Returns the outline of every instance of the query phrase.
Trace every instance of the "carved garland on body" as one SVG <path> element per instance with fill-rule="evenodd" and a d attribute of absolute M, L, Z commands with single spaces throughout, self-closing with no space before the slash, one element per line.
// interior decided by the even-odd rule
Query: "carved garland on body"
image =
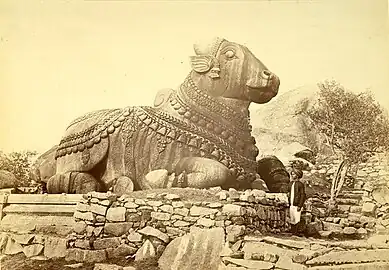
<path fill-rule="evenodd" d="M 57 151 L 57 158 L 74 153 L 86 151 L 114 132 L 118 128 L 124 124 L 128 125 L 132 128 L 126 132 L 127 136 L 138 128 L 141 128 L 140 124 L 166 139 L 158 145 L 161 153 L 166 148 L 164 144 L 173 141 L 181 143 L 199 150 L 201 155 L 210 157 L 220 162 L 230 169 L 232 173 L 238 177 L 255 179 L 255 173 L 251 172 L 245 172 L 245 168 L 255 168 L 255 160 L 243 156 L 239 153 L 224 139 L 194 124 L 190 124 L 174 117 L 164 112 L 158 111 L 150 107 L 129 107 L 122 110 L 111 111 L 111 113 L 104 112 L 104 124 L 97 124 L 85 131 L 65 137 L 62 141 Z"/>

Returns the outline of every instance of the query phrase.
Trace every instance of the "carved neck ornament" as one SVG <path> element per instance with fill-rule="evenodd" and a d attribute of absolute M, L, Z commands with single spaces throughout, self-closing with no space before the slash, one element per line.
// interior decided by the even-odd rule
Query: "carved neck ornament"
<path fill-rule="evenodd" d="M 173 108 L 181 115 L 182 115 L 189 120 L 201 126 L 207 126 L 208 129 L 214 128 L 217 135 L 218 133 L 225 131 L 229 131 L 235 134 L 239 134 L 240 137 L 247 137 L 241 139 L 250 139 L 251 135 L 250 134 L 252 128 L 249 122 L 248 111 L 246 112 L 234 109 L 227 104 L 205 93 L 205 91 L 200 90 L 193 81 L 190 74 L 179 88 L 177 92 L 170 101 Z"/>

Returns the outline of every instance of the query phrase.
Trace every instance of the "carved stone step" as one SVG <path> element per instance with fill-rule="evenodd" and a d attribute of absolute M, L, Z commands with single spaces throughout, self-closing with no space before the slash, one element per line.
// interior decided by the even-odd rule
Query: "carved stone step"
<path fill-rule="evenodd" d="M 274 237 L 267 236 L 263 238 L 263 241 L 266 242 L 273 244 L 275 244 L 287 247 L 287 248 L 300 249 L 309 249 L 310 245 L 308 242 L 304 241 L 287 239 L 278 238 Z"/>
<path fill-rule="evenodd" d="M 356 199 L 346 198 L 337 198 L 336 200 L 339 205 L 359 205 L 360 200 Z"/>

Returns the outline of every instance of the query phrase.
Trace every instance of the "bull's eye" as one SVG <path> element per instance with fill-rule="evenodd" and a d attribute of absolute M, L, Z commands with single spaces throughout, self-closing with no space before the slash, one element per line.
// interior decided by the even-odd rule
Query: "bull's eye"
<path fill-rule="evenodd" d="M 226 57 L 231 58 L 235 56 L 235 52 L 231 50 L 229 50 L 225 53 Z"/>

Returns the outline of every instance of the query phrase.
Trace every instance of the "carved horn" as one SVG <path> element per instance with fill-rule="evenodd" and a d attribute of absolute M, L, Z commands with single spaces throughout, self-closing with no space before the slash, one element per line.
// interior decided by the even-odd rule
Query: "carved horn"
<path fill-rule="evenodd" d="M 216 56 L 221 44 L 225 39 L 219 37 L 215 37 L 210 40 L 211 41 L 205 42 L 199 42 L 193 45 L 196 55 L 209 55 Z"/>

